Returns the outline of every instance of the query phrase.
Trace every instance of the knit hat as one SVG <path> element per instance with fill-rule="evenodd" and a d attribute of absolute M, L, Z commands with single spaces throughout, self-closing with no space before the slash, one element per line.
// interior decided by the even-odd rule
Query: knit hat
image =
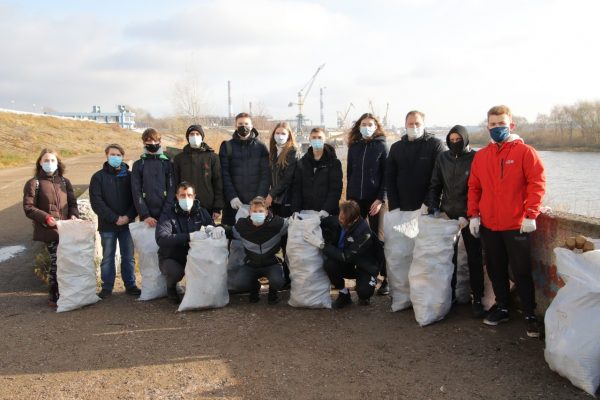
<path fill-rule="evenodd" d="M 196 131 L 199 132 L 203 140 L 204 140 L 205 136 L 205 133 L 201 125 L 191 125 L 187 128 L 186 133 L 186 139 L 189 143 L 189 136 L 192 131 Z"/>

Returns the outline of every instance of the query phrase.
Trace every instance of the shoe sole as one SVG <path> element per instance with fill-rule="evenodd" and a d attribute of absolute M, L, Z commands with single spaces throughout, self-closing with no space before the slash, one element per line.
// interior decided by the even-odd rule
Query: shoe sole
<path fill-rule="evenodd" d="M 529 332 L 529 331 L 526 333 L 528 337 L 533 338 L 538 338 L 542 335 L 538 332 Z"/>
<path fill-rule="evenodd" d="M 498 321 L 490 321 L 486 319 L 483 320 L 483 323 L 489 326 L 496 326 L 502 323 L 508 322 L 509 320 L 509 318 L 505 318 Z"/>

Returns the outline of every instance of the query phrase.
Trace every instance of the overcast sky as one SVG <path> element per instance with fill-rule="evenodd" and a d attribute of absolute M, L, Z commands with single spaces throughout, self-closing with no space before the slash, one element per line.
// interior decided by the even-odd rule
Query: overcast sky
<path fill-rule="evenodd" d="M 234 113 L 247 110 L 248 102 L 261 103 L 274 118 L 294 118 L 298 109 L 287 107 L 321 64 L 326 63 L 306 101 L 306 116 L 319 123 L 319 87 L 325 87 L 326 124 L 335 125 L 336 111 L 345 110 L 351 101 L 356 107 L 349 115 L 353 120 L 366 110 L 371 99 L 378 114 L 383 114 L 388 101 L 390 122 L 403 125 L 404 114 L 412 108 L 426 112 L 428 125 L 478 124 L 492 105 L 505 103 L 516 113 L 534 121 L 538 113 L 548 113 L 554 104 L 568 104 L 581 100 L 600 100 L 600 61 L 598 19 L 600 15 L 600 0 L 538 0 L 524 1 L 444 0 L 302 1 L 273 0 L 165 1 L 0 1 L 0 107 L 31 111 L 46 106 L 61 111 L 88 111 L 94 103 L 109 111 L 121 103 L 143 108 L 158 116 L 174 114 L 174 86 L 196 79 L 209 113 L 227 115 L 227 80 L 231 80 Z"/>

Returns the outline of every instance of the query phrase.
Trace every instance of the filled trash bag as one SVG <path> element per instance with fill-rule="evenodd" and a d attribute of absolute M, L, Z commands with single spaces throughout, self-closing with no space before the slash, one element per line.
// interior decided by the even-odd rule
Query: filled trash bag
<path fill-rule="evenodd" d="M 165 297 L 167 293 L 166 280 L 159 269 L 158 250 L 158 245 L 155 238 L 155 227 L 150 227 L 144 222 L 141 221 L 129 224 L 129 228 L 138 257 L 138 264 L 142 278 L 141 287 L 141 294 L 138 300 L 150 300 Z"/>
<path fill-rule="evenodd" d="M 386 262 L 387 278 L 389 285 L 392 302 L 391 308 L 394 312 L 408 308 L 411 304 L 410 297 L 410 291 L 408 275 L 413 256 L 414 240 L 419 231 L 418 220 L 420 214 L 420 210 L 410 211 L 403 211 L 396 209 L 385 214 L 384 219 L 384 250 Z"/>
<path fill-rule="evenodd" d="M 290 219 L 288 231 L 288 239 L 286 249 L 290 272 L 291 283 L 290 298 L 288 304 L 294 307 L 319 308 L 331 308 L 330 283 L 329 279 L 323 268 L 323 258 L 322 251 L 304 240 L 303 235 L 305 231 L 312 232 L 322 238 L 319 215 L 303 211 L 294 219 Z"/>
<path fill-rule="evenodd" d="M 458 220 L 436 218 L 426 215 L 419 218 L 419 233 L 415 240 L 412 263 L 409 272 L 410 296 L 416 320 L 420 325 L 424 326 L 443 319 L 450 309 L 452 302 L 452 292 L 451 283 L 454 267 L 452 262 L 454 241 L 459 230 Z"/>
<path fill-rule="evenodd" d="M 71 311 L 97 302 L 101 300 L 96 294 L 96 265 L 94 260 L 95 252 L 95 240 L 96 228 L 92 222 L 81 220 L 59 220 L 57 224 L 59 236 L 59 242 L 57 252 L 57 279 L 59 287 L 60 296 L 57 303 L 57 312 Z"/>
<path fill-rule="evenodd" d="M 600 250 L 577 254 L 570 250 L 562 248 L 554 249 L 558 273 L 565 282 L 565 286 L 561 288 L 546 311 L 545 320 L 546 347 L 544 353 L 545 359 L 551 369 L 570 380 L 572 384 L 592 395 L 596 393 L 600 384 Z"/>

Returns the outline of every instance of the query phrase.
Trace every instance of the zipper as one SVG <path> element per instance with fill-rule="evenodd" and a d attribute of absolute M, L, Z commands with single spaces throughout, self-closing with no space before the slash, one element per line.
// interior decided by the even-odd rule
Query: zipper
<path fill-rule="evenodd" d="M 55 180 L 55 176 L 53 176 L 52 179 L 52 185 L 55 195 L 57 210 L 59 217 L 59 219 L 62 219 L 62 214 L 60 204 L 60 199 L 57 189 L 56 191 Z"/>
<path fill-rule="evenodd" d="M 363 191 L 364 173 L 364 165 L 366 154 L 368 144 L 365 144 L 365 145 L 362 162 L 361 171 L 361 182 L 360 199 L 363 199 Z"/>

